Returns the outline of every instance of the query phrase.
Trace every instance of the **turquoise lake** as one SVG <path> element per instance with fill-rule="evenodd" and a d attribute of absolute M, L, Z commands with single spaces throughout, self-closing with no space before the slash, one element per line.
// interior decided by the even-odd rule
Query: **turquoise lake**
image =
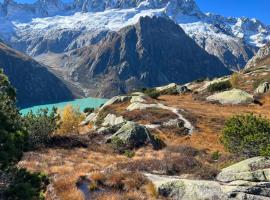
<path fill-rule="evenodd" d="M 82 111 L 88 107 L 96 108 L 108 101 L 108 99 L 92 98 L 89 97 L 89 98 L 78 99 L 71 101 L 64 102 L 52 104 L 40 105 L 27 108 L 20 110 L 20 112 L 23 116 L 32 110 L 35 113 L 40 109 L 48 108 L 50 110 L 54 107 L 61 109 L 70 104 L 71 105 L 75 107 L 79 107 L 81 112 Z"/>

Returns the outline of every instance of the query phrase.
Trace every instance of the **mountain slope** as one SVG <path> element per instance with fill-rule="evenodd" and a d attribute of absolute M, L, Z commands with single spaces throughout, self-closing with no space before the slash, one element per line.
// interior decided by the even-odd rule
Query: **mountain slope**
<path fill-rule="evenodd" d="M 102 39 L 111 31 L 117 31 L 126 26 L 135 24 L 141 16 L 160 16 L 169 17 L 182 27 L 187 34 L 191 37 L 203 48 L 209 53 L 216 56 L 230 69 L 237 69 L 242 68 L 261 46 L 270 40 L 270 28 L 259 21 L 255 19 L 241 18 L 226 18 L 218 15 L 210 14 L 206 14 L 200 11 L 194 0 L 139 0 L 135 1 L 125 0 L 80 0 L 69 3 L 64 3 L 59 0 L 40 0 L 33 4 L 20 4 L 16 3 L 11 0 L 5 0 L 5 3 L 0 8 L 0 36 L 15 48 L 32 56 L 36 56 L 45 54 L 49 52 L 58 53 L 66 52 L 89 45 L 98 43 Z"/>
<path fill-rule="evenodd" d="M 0 67 L 4 69 L 4 73 L 8 76 L 10 81 L 17 91 L 17 95 L 18 105 L 21 107 L 26 107 L 34 105 L 41 104 L 56 102 L 72 99 L 73 96 L 69 90 L 62 82 L 62 81 L 50 72 L 43 66 L 29 57 L 22 54 L 12 49 L 6 45 L 0 42 Z"/>
<path fill-rule="evenodd" d="M 270 65 L 270 43 L 261 48 L 260 49 L 257 53 L 247 64 L 245 68 L 247 69 L 249 68 L 256 67 L 260 67 L 266 65 Z"/>
<path fill-rule="evenodd" d="M 126 27 L 115 33 L 110 33 L 99 45 L 86 47 L 80 49 L 72 52 L 69 56 L 69 62 L 65 63 L 66 68 L 72 69 L 72 80 L 80 83 L 82 87 L 88 88 L 88 95 L 103 97 L 110 97 L 119 94 L 129 92 L 137 88 L 158 86 L 167 84 L 172 82 L 183 83 L 203 77 L 211 77 L 220 76 L 229 73 L 223 64 L 214 56 L 210 55 L 202 49 L 190 38 L 189 38 L 179 26 L 169 19 L 158 17 L 146 17 L 140 18 L 139 22 L 134 25 Z"/>

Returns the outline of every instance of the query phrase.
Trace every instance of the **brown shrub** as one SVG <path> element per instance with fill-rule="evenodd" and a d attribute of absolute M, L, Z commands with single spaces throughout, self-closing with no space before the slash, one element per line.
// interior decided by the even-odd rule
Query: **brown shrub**
<path fill-rule="evenodd" d="M 156 199 L 158 196 L 158 192 L 155 186 L 152 182 L 150 182 L 144 186 L 145 192 L 149 196 L 152 198 Z"/>
<path fill-rule="evenodd" d="M 190 146 L 183 145 L 177 146 L 179 145 L 175 145 L 171 146 L 167 146 L 166 148 L 166 151 L 175 153 L 179 153 L 186 156 L 193 157 L 197 156 L 200 152 L 199 150 L 195 148 Z"/>
<path fill-rule="evenodd" d="M 176 119 L 177 117 L 177 115 L 170 111 L 164 109 L 156 108 L 149 108 L 145 110 L 135 110 L 131 112 L 127 112 L 123 114 L 124 118 L 130 121 L 142 121 L 147 123 L 156 124 L 160 124 L 164 122 L 168 121 L 171 119 Z"/>
<path fill-rule="evenodd" d="M 194 173 L 197 169 L 201 167 L 203 165 L 197 159 L 179 154 L 166 153 L 166 154 L 163 159 L 151 159 L 145 160 L 147 159 L 136 160 L 126 163 L 121 163 L 117 164 L 117 167 L 121 169 L 126 169 L 132 171 L 143 171 L 152 172 L 157 171 L 164 174 L 175 175 L 185 174 L 189 174 Z"/>
<path fill-rule="evenodd" d="M 238 88 L 239 86 L 240 78 L 239 73 L 235 72 L 231 75 L 230 80 L 230 82 L 233 88 Z"/>
<path fill-rule="evenodd" d="M 91 173 L 90 176 L 91 180 L 96 182 L 99 183 L 103 183 L 105 180 L 105 175 L 101 172 L 99 171 L 95 171 Z"/>

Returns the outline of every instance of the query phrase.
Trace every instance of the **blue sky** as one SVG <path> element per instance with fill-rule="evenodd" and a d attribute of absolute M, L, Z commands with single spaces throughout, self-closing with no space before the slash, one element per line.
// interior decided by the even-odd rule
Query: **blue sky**
<path fill-rule="evenodd" d="M 269 12 L 270 4 L 270 0 L 196 0 L 197 3 L 203 12 L 212 12 L 226 16 L 232 16 L 236 17 L 245 16 L 258 19 L 269 25 L 270 25 L 270 10 Z M 16 0 L 14 1 L 22 2 L 26 2 L 30 3 L 36 0 Z M 63 0 L 66 1 L 72 1 L 70 0 Z M 4 0 L 0 0 L 0 2 L 2 1 Z"/>
<path fill-rule="evenodd" d="M 239 17 L 244 16 L 252 18 L 256 18 L 269 25 L 270 25 L 270 0 L 196 0 L 197 3 L 201 10 L 205 12 L 212 12 L 226 16 L 230 16 Z"/>

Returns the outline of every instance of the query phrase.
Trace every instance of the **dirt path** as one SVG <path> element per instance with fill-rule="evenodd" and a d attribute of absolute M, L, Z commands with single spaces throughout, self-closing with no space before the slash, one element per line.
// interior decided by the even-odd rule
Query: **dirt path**
<path fill-rule="evenodd" d="M 270 96 L 268 95 L 260 101 L 264 104 L 262 106 L 253 104 L 249 105 L 234 105 L 236 106 L 213 104 L 198 100 L 194 100 L 193 96 L 190 94 L 185 95 L 169 96 L 160 96 L 161 103 L 167 106 L 177 108 L 175 109 L 184 110 L 186 114 L 184 116 L 196 128 L 191 136 L 185 137 L 177 137 L 172 139 L 171 144 L 183 144 L 190 145 L 196 148 L 209 150 L 210 151 L 219 151 L 225 153 L 223 145 L 220 142 L 220 134 L 224 126 L 225 121 L 229 118 L 234 115 L 250 113 L 254 113 L 265 117 L 270 119 Z"/>

